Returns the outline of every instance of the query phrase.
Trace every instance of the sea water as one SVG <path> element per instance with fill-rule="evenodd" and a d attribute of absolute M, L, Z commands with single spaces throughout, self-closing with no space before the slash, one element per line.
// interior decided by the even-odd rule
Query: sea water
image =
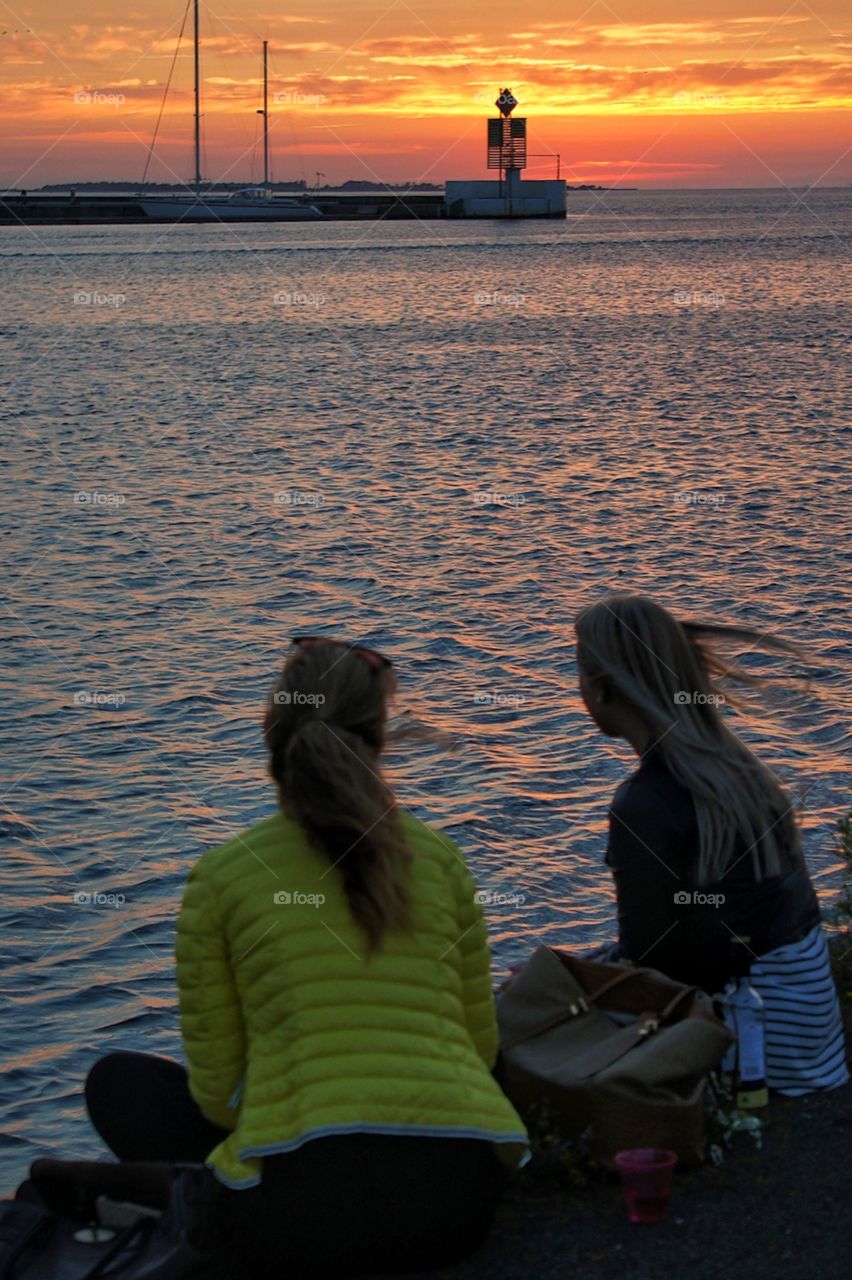
<path fill-rule="evenodd" d="M 799 801 L 807 856 L 826 910 L 839 888 L 834 824 L 852 805 L 848 768 L 850 609 L 849 190 L 571 193 L 565 222 L 427 222 L 1 229 L 5 588 L 2 912 L 1 1191 L 40 1153 L 91 1154 L 100 1149 L 83 1116 L 80 1086 L 94 1058 L 115 1047 L 179 1054 L 172 953 L 175 917 L 187 870 L 197 855 L 272 811 L 261 741 L 262 702 L 293 634 L 322 632 L 361 639 L 387 652 L 398 669 L 400 705 L 455 737 L 455 753 L 424 741 L 388 761 L 401 800 L 461 843 L 483 892 L 497 969 L 521 960 L 538 941 L 583 946 L 612 937 L 613 899 L 604 857 L 607 801 L 634 763 L 629 749 L 596 734 L 577 696 L 571 620 L 580 606 L 612 590 L 645 591 L 686 616 L 765 627 L 810 646 L 811 688 L 736 723 Z"/>

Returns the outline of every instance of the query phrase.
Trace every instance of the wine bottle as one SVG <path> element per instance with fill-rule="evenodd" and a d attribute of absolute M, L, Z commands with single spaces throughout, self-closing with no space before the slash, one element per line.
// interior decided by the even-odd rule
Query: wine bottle
<path fill-rule="evenodd" d="M 736 1037 L 736 1042 L 723 1059 L 722 1071 L 733 1077 L 733 1093 L 737 1110 L 757 1115 L 766 1123 L 769 1100 L 765 1067 L 765 1030 L 766 1016 L 762 998 L 750 981 L 751 952 L 748 947 L 749 938 L 737 937 L 732 942 L 731 976 L 723 994 L 723 1013 L 726 1024 Z"/>

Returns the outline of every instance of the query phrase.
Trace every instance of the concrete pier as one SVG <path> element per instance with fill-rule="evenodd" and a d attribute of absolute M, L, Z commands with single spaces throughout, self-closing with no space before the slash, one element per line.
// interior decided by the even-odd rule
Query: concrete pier
<path fill-rule="evenodd" d="M 158 223 L 157 219 L 145 215 L 136 193 L 102 195 L 95 193 L 29 193 L 11 192 L 0 196 L 0 225 L 62 225 Z M 305 202 L 316 206 L 327 220 L 392 220 L 417 219 L 430 220 L 446 217 L 443 188 L 432 191 L 386 191 L 382 190 L 306 193 Z M 189 214 L 181 222 L 200 221 Z M 167 223 L 175 223 L 174 217 L 163 220 Z M 145 199 L 151 201 L 151 193 L 146 193 Z M 213 225 L 210 219 L 205 219 L 205 225 Z"/>
<path fill-rule="evenodd" d="M 446 209 L 448 218 L 522 218 L 541 217 L 564 218 L 566 214 L 566 183 L 561 180 L 521 180 L 519 171 L 515 170 L 517 180 L 450 181 L 446 183 Z"/>

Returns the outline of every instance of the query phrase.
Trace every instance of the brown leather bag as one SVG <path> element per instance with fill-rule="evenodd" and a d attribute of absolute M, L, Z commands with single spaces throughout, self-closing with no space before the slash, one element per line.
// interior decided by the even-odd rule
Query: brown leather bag
<path fill-rule="evenodd" d="M 718 1064 L 733 1039 L 704 992 L 678 983 L 652 969 L 588 960 L 556 948 L 539 948 L 498 999 L 497 1010 L 507 1094 L 520 1112 L 532 1121 L 542 1112 L 568 1137 L 577 1136 L 591 1125 L 591 1155 L 603 1165 L 613 1168 L 615 1152 L 633 1147 L 663 1147 L 676 1152 L 682 1165 L 699 1165 L 705 1156 L 704 1085 L 707 1073 Z"/>

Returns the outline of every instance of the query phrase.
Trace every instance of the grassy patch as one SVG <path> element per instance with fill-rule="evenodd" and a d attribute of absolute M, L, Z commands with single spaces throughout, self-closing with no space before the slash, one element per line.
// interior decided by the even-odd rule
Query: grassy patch
<path fill-rule="evenodd" d="M 837 849 L 844 866 L 842 890 L 836 908 L 838 930 L 830 936 L 829 945 L 833 970 L 841 1002 L 847 1033 L 852 1033 L 852 812 L 838 823 Z"/>

